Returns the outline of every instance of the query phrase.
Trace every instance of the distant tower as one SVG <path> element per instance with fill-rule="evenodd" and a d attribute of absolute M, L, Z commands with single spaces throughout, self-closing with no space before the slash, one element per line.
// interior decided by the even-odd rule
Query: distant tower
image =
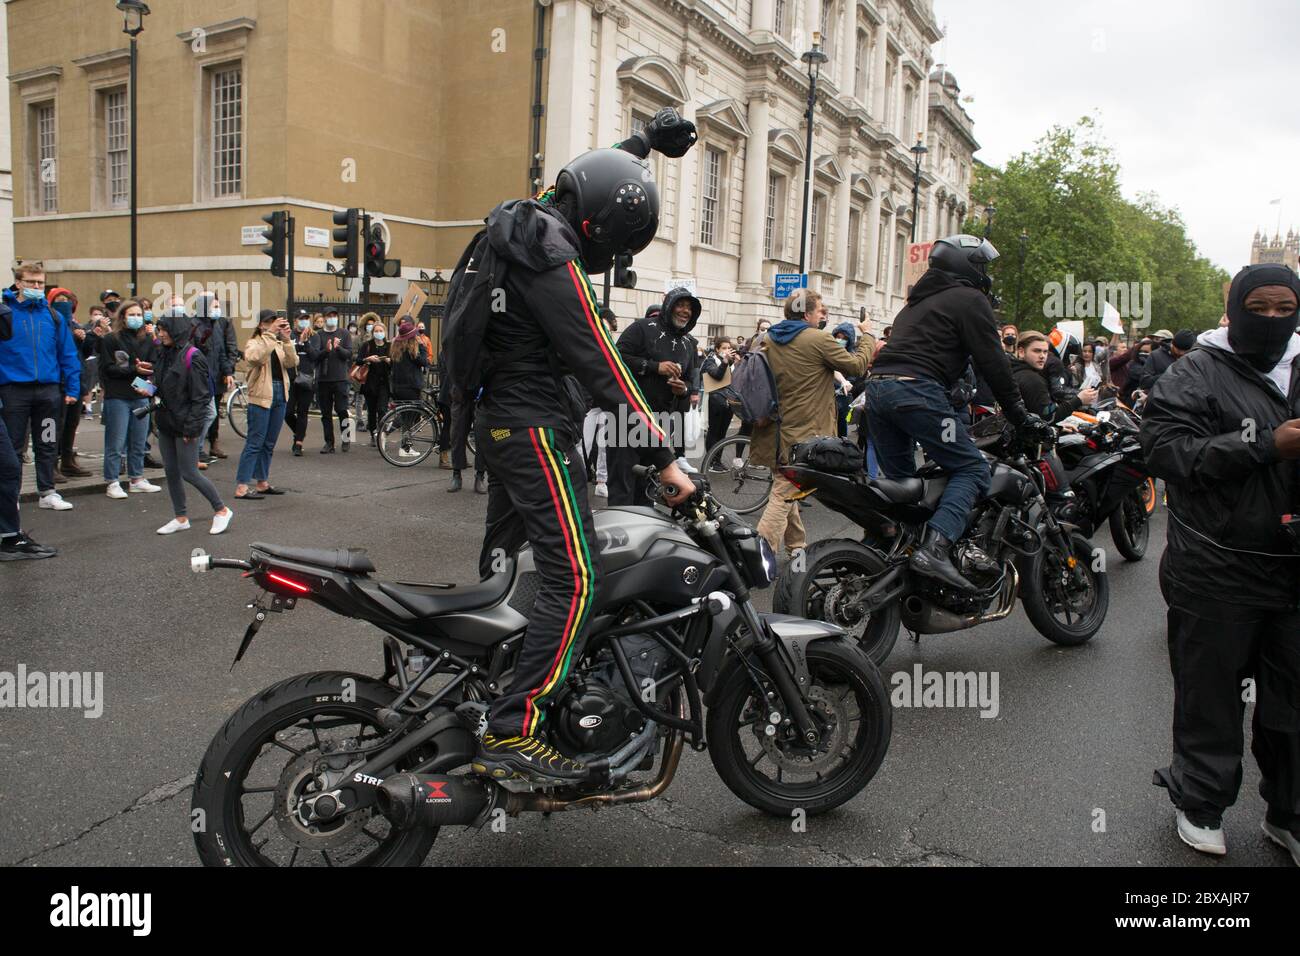
<path fill-rule="evenodd" d="M 1291 227 L 1284 238 L 1280 234 L 1276 234 L 1270 239 L 1265 232 L 1256 231 L 1252 243 L 1250 264 L 1270 263 L 1283 264 L 1296 271 L 1300 271 L 1300 235 Z"/>

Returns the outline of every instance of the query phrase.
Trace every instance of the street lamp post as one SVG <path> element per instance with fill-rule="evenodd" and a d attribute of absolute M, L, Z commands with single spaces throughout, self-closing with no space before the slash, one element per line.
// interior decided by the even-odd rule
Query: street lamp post
<path fill-rule="evenodd" d="M 799 272 L 802 277 L 806 272 L 806 263 L 810 209 L 812 168 L 813 164 L 813 126 L 817 83 L 820 73 L 821 64 L 828 61 L 828 57 L 820 48 L 821 32 L 814 32 L 812 49 L 801 55 L 801 60 L 808 64 L 809 91 L 805 116 L 807 130 L 805 160 L 805 175 L 799 267 Z"/>
<path fill-rule="evenodd" d="M 1023 284 L 1023 271 L 1026 257 L 1027 247 L 1029 236 L 1023 229 L 1019 239 L 1019 260 L 1017 286 L 1016 294 L 1015 323 L 1019 327 L 1020 317 L 1021 295 Z"/>
<path fill-rule="evenodd" d="M 991 204 L 985 207 L 985 211 L 986 222 L 984 236 L 985 239 L 991 239 L 991 233 L 993 220 L 997 210 L 995 205 Z"/>
<path fill-rule="evenodd" d="M 915 156 L 912 197 L 913 198 L 910 240 L 914 244 L 916 240 L 916 230 L 919 202 L 920 169 L 922 158 L 928 152 L 928 148 L 923 145 L 923 134 L 917 133 L 917 143 L 910 150 Z"/>
<path fill-rule="evenodd" d="M 138 246 L 137 242 L 138 212 L 137 117 L 137 82 L 138 60 L 137 37 L 144 30 L 143 19 L 152 12 L 142 0 L 116 0 L 116 8 L 123 12 L 124 21 L 123 32 L 130 37 L 129 95 L 130 99 L 130 252 L 131 267 L 130 290 L 131 297 L 138 295 Z"/>

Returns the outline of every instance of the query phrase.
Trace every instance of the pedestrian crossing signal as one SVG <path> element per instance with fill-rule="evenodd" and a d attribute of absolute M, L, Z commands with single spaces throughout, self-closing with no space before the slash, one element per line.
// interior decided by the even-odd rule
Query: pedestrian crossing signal
<path fill-rule="evenodd" d="M 262 248 L 263 253 L 271 258 L 271 272 L 273 276 L 284 277 L 287 273 L 287 260 L 286 256 L 287 242 L 287 214 L 283 211 L 275 211 L 261 218 L 271 227 L 262 231 L 263 238 L 270 244 Z"/>

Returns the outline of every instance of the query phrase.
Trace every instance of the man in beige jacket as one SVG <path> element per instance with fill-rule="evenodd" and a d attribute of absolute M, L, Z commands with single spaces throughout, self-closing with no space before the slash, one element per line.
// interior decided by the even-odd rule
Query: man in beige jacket
<path fill-rule="evenodd" d="M 875 350 L 875 341 L 866 322 L 860 323 L 856 351 L 850 352 L 830 332 L 821 328 L 828 314 L 819 292 L 799 289 L 784 302 L 784 320 L 771 328 L 761 339 L 761 347 L 776 381 L 781 423 L 754 427 L 750 459 L 756 464 L 773 469 L 773 484 L 770 499 L 757 528 L 778 555 L 783 542 L 790 553 L 804 548 L 807 542 L 794 486 L 775 470 L 793 445 L 820 436 L 836 436 L 835 371 L 849 377 L 865 375 Z"/>

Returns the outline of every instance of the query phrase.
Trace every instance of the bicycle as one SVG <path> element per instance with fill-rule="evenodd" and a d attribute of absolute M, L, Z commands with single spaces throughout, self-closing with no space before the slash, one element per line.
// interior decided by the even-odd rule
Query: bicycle
<path fill-rule="evenodd" d="M 427 389 L 422 392 L 422 399 L 391 402 L 388 410 L 378 424 L 376 444 L 382 458 L 387 462 L 398 467 L 411 467 L 424 461 L 439 446 L 445 420 L 437 402 L 437 389 Z M 471 455 L 477 455 L 475 435 L 471 429 L 467 437 L 467 447 Z"/>
<path fill-rule="evenodd" d="M 738 434 L 722 439 L 706 453 L 700 465 L 700 470 L 710 482 L 713 495 L 726 507 L 738 514 L 749 515 L 762 510 L 768 502 L 773 482 L 771 469 L 750 462 L 750 437 Z"/>
<path fill-rule="evenodd" d="M 234 388 L 227 394 L 224 404 L 224 413 L 226 421 L 229 425 L 241 439 L 247 439 L 248 421 L 248 410 L 247 387 L 245 382 L 237 381 Z"/>

